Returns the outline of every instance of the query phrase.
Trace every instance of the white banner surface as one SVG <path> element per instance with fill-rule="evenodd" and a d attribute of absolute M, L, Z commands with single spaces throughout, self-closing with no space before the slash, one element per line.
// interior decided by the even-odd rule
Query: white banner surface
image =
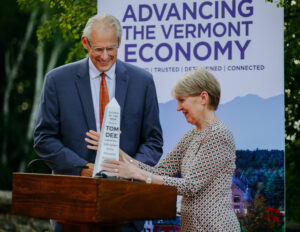
<path fill-rule="evenodd" d="M 160 117 L 164 139 L 164 154 L 170 151 L 184 134 L 192 126 L 188 124 L 181 113 L 176 112 L 176 100 L 171 97 L 171 90 L 177 80 L 188 71 L 195 67 L 201 66 L 206 68 L 214 74 L 221 84 L 221 104 L 217 112 L 218 117 L 231 129 L 235 138 L 237 151 L 236 170 L 233 176 L 232 194 L 233 198 L 232 206 L 238 215 L 247 215 L 246 205 L 253 201 L 259 189 L 264 191 L 269 206 L 284 210 L 284 99 L 283 10 L 272 3 L 268 3 L 263 0 L 217 0 L 213 1 L 197 0 L 108 0 L 98 0 L 98 13 L 110 13 L 119 19 L 123 28 L 122 40 L 118 55 L 121 60 L 141 67 L 152 73 L 156 84 L 160 110 Z M 270 191 L 269 187 L 276 178 L 276 190 Z"/>
<path fill-rule="evenodd" d="M 174 100 L 171 95 L 171 90 L 176 80 L 193 67 L 203 66 L 213 73 L 219 81 L 222 89 L 221 104 L 218 115 L 232 130 L 236 139 L 237 149 L 284 149 L 284 107 L 283 30 L 283 8 L 277 8 L 275 4 L 268 3 L 263 0 L 218 0 L 214 1 L 144 0 L 98 0 L 98 13 L 105 13 L 112 14 L 120 20 L 123 28 L 122 40 L 118 55 L 121 60 L 135 64 L 147 70 L 153 74 L 156 85 L 161 114 L 161 119 L 165 142 L 165 152 L 169 151 L 190 127 L 182 116 L 177 113 Z"/>

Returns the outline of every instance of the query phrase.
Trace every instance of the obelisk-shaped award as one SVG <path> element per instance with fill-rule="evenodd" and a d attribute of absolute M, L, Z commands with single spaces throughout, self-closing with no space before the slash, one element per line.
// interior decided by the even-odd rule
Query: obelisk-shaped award
<path fill-rule="evenodd" d="M 120 128 L 120 107 L 118 103 L 114 97 L 106 106 L 100 136 L 99 144 L 96 157 L 93 173 L 93 177 L 102 170 L 101 164 L 103 163 L 105 159 L 109 158 L 110 159 L 119 160 L 119 150 Z"/>

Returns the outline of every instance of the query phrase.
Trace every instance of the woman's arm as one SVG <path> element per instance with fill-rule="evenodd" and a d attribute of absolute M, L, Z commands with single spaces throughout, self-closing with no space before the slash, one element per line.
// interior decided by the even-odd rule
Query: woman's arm
<path fill-rule="evenodd" d="M 114 176 L 126 179 L 134 179 L 142 181 L 147 183 L 158 184 L 162 185 L 163 183 L 163 177 L 158 175 L 154 175 L 150 172 L 147 172 L 147 171 L 140 168 L 135 164 L 134 163 L 130 163 L 126 158 L 122 158 L 120 161 L 108 159 L 105 160 L 106 163 L 103 163 L 102 166 L 103 170 L 109 172 L 108 176 Z"/>
<path fill-rule="evenodd" d="M 228 177 L 228 173 L 232 174 L 232 173 L 235 168 L 235 148 L 233 138 L 231 135 L 223 131 L 218 131 L 210 136 L 195 156 L 195 160 L 184 177 L 180 178 L 164 177 L 163 180 L 163 184 L 166 185 L 176 186 L 179 195 L 194 196 L 196 195 L 210 184 L 216 179 L 214 178 L 220 178 L 221 182 L 229 180 L 223 179 Z"/>
<path fill-rule="evenodd" d="M 181 161 L 186 149 L 189 146 L 190 140 L 189 138 L 192 136 L 194 130 L 191 130 L 185 134 L 178 143 L 176 147 L 168 154 L 160 162 L 157 166 L 153 167 L 136 160 L 130 156 L 120 149 L 120 161 L 123 156 L 128 162 L 133 164 L 141 169 L 154 174 L 158 175 L 169 176 L 173 176 L 180 171 L 181 167 Z M 96 150 L 98 149 L 100 134 L 95 131 L 91 130 L 86 133 L 87 137 L 86 136 L 85 141 L 90 144 L 87 147 L 90 149 Z M 153 181 L 155 181 L 157 177 L 153 176 Z"/>

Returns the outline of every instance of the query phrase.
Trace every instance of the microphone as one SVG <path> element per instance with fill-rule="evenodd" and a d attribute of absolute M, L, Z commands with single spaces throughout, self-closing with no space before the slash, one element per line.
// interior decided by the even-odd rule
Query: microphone
<path fill-rule="evenodd" d="M 103 178 L 113 180 L 123 181 L 127 181 L 129 180 L 119 178 L 119 177 L 114 176 L 110 176 L 106 174 L 104 170 L 99 171 L 98 173 L 96 173 L 95 177 L 98 178 Z"/>
<path fill-rule="evenodd" d="M 27 165 L 25 169 L 25 172 L 37 173 L 51 173 L 51 169 L 46 165 L 46 162 L 51 163 L 51 161 L 47 161 L 44 159 L 39 158 L 37 159 L 31 160 Z M 107 179 L 123 181 L 127 181 L 128 180 L 117 178 L 119 177 L 111 176 L 107 175 L 104 170 L 100 170 L 95 176 L 95 178 L 103 178 Z M 85 165 L 63 165 L 65 166 L 61 166 L 62 171 L 63 170 L 72 169 L 88 169 L 89 167 Z M 44 168 L 45 170 L 41 172 L 37 172 L 33 170 L 34 165 L 37 165 L 38 161 L 39 162 L 42 161 L 44 167 L 38 166 L 39 169 L 43 169 Z M 46 169 L 46 172 L 45 171 Z"/>
<path fill-rule="evenodd" d="M 43 159 L 39 158 L 40 159 L 35 159 L 30 161 L 27 165 L 25 169 L 25 172 L 29 172 L 34 173 L 33 167 L 34 167 L 38 162 L 43 161 L 43 167 L 40 166 L 38 167 L 40 170 L 44 168 L 46 172 L 51 173 L 51 169 L 45 164 L 47 162 L 51 164 L 51 161 L 47 161 Z M 63 165 L 65 166 L 61 166 L 63 170 L 74 169 L 87 169 L 90 167 L 83 165 Z M 42 173 L 46 173 L 44 172 L 42 171 Z"/>
<path fill-rule="evenodd" d="M 106 173 L 102 170 L 100 171 L 97 173 L 96 173 L 95 177 L 102 178 L 108 178 L 108 176 L 109 175 L 105 174 Z"/>

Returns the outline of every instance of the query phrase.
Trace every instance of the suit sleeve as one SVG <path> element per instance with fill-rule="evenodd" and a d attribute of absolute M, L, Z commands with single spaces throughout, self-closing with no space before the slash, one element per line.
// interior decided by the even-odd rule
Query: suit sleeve
<path fill-rule="evenodd" d="M 146 92 L 144 102 L 144 108 L 142 128 L 141 130 L 142 132 L 141 137 L 142 141 L 135 156 L 136 159 L 148 165 L 153 166 L 158 162 L 162 154 L 163 139 L 162 135 L 162 131 L 159 118 L 159 108 L 158 103 L 155 86 L 153 79 L 150 79 Z"/>
<path fill-rule="evenodd" d="M 64 145 L 62 141 L 63 140 L 62 135 L 60 129 L 60 112 L 59 101 L 56 90 L 54 78 L 48 74 L 46 78 L 41 98 L 40 106 L 34 135 L 34 147 L 37 153 L 41 158 L 45 160 L 49 167 L 56 172 L 63 174 L 65 169 L 69 172 L 67 173 L 77 175 L 80 173 L 81 169 L 73 169 L 71 173 L 70 173 L 70 169 L 75 166 L 85 165 L 88 162 L 81 158 L 74 152 Z"/>

